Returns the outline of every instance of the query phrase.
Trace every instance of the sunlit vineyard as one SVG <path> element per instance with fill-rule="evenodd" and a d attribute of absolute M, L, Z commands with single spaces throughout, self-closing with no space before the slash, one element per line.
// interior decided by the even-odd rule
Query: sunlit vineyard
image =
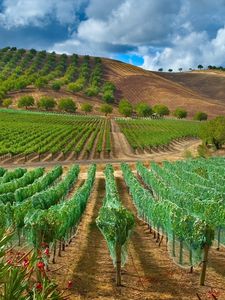
<path fill-rule="evenodd" d="M 151 148 L 161 146 L 166 146 L 170 144 L 174 140 L 189 137 L 199 137 L 200 122 L 165 119 L 156 120 L 146 119 L 117 119 L 117 123 L 119 124 L 121 130 L 126 137 L 129 143 L 134 150 L 138 149 L 142 149 L 151 150 Z"/>
<path fill-rule="evenodd" d="M 99 158 L 102 152 L 109 153 L 111 149 L 110 136 L 110 127 L 106 119 L 99 117 L 76 116 L 68 115 L 60 115 L 23 112 L 9 111 L 0 111 L 0 117 L 1 135 L 0 142 L 0 153 L 2 161 L 13 158 L 25 162 L 29 160 L 37 161 L 46 159 L 49 160 L 57 159 L 62 160 L 70 159 L 94 157 Z"/>

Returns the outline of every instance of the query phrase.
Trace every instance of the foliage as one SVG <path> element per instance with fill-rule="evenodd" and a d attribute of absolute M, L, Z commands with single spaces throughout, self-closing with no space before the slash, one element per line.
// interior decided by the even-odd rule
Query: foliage
<path fill-rule="evenodd" d="M 181 108 L 177 108 L 174 112 L 173 114 L 176 118 L 181 119 L 188 117 L 187 116 L 187 111 Z"/>
<path fill-rule="evenodd" d="M 59 101 L 58 105 L 59 109 L 64 111 L 71 112 L 75 112 L 77 108 L 75 103 L 72 98 L 61 98 Z"/>
<path fill-rule="evenodd" d="M 113 109 L 113 107 L 111 105 L 107 104 L 102 104 L 100 108 L 101 112 L 105 113 L 106 116 L 111 113 L 112 113 Z"/>
<path fill-rule="evenodd" d="M 81 110 L 85 112 L 86 113 L 91 112 L 93 110 L 93 106 L 91 104 L 87 103 L 83 103 L 81 106 Z"/>
<path fill-rule="evenodd" d="M 200 133 L 200 136 L 202 139 L 206 144 L 211 143 L 217 148 L 215 149 L 220 149 L 225 142 L 225 117 L 221 116 L 219 116 L 214 119 L 209 121 L 204 124 Z"/>
<path fill-rule="evenodd" d="M 44 96 L 40 98 L 37 104 L 39 108 L 49 110 L 54 108 L 56 104 L 56 102 L 53 97 L 48 96 Z"/>
<path fill-rule="evenodd" d="M 59 91 L 61 87 L 60 81 L 55 81 L 51 84 L 51 88 L 55 91 Z"/>
<path fill-rule="evenodd" d="M 22 96 L 18 101 L 18 107 L 20 108 L 24 107 L 26 108 L 34 105 L 34 100 L 33 96 L 26 95 L 28 96 Z"/>
<path fill-rule="evenodd" d="M 206 113 L 202 112 L 197 112 L 194 117 L 193 119 L 196 120 L 200 121 L 207 120 L 208 119 L 208 115 Z"/>
<path fill-rule="evenodd" d="M 6 100 L 5 98 L 2 102 L 2 106 L 6 108 L 9 108 L 10 104 L 11 106 L 13 102 L 12 99 L 8 98 Z"/>
<path fill-rule="evenodd" d="M 171 114 L 170 113 L 170 112 L 167 106 L 166 106 L 162 104 L 158 104 L 153 107 L 153 112 L 159 115 L 159 116 L 163 116 Z"/>
<path fill-rule="evenodd" d="M 135 109 L 138 116 L 141 117 L 147 117 L 151 115 L 152 115 L 152 111 L 151 107 L 146 103 L 142 102 L 140 104 L 139 102 L 136 106 L 136 109 Z"/>
<path fill-rule="evenodd" d="M 126 99 L 122 99 L 119 103 L 119 112 L 126 117 L 130 117 L 132 115 L 133 109 L 132 104 Z"/>
<path fill-rule="evenodd" d="M 35 81 L 34 86 L 39 89 L 43 88 L 47 85 L 47 81 L 44 77 L 40 77 Z"/>

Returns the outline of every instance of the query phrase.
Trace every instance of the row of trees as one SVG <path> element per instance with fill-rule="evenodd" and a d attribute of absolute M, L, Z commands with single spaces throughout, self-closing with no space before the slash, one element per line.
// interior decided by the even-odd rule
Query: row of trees
<path fill-rule="evenodd" d="M 202 70 L 204 68 L 203 65 L 200 64 L 196 67 L 200 70 Z M 163 68 L 159 68 L 158 70 L 159 72 L 163 72 L 164 69 Z M 183 68 L 181 67 L 177 69 L 179 70 L 177 71 L 182 72 L 183 70 Z M 168 72 L 173 72 L 174 70 L 170 68 L 169 67 Z M 212 69 L 213 67 L 212 66 L 208 66 L 208 69 Z M 192 71 L 194 69 L 190 68 L 189 67 L 189 71 Z"/>
<path fill-rule="evenodd" d="M 130 117 L 134 112 L 136 113 L 138 117 L 146 117 L 154 115 L 160 117 L 167 116 L 171 113 L 169 109 L 166 105 L 160 104 L 155 105 L 152 109 L 148 104 L 143 102 L 139 103 L 134 107 L 133 106 L 127 99 L 122 99 L 119 104 L 119 112 L 126 117 Z M 173 113 L 173 114 L 176 118 L 181 119 L 186 118 L 188 114 L 187 111 L 181 108 L 177 108 Z M 198 121 L 207 120 L 208 117 L 206 113 L 202 112 L 197 112 L 194 117 L 194 120 L 200 120 Z"/>

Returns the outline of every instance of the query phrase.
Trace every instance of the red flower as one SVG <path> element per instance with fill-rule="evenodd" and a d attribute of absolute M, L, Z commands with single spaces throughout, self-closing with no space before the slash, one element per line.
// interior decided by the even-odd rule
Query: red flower
<path fill-rule="evenodd" d="M 44 242 L 42 242 L 41 245 L 41 247 L 46 248 L 44 247 L 48 247 L 48 243 Z"/>
<path fill-rule="evenodd" d="M 41 289 L 42 291 L 42 285 L 39 281 L 36 285 L 36 289 L 40 291 Z"/>
<path fill-rule="evenodd" d="M 26 267 L 29 265 L 29 261 L 26 257 L 23 261 L 23 266 Z"/>
<path fill-rule="evenodd" d="M 7 264 L 12 265 L 13 263 L 13 259 L 12 258 L 7 260 Z"/>
<path fill-rule="evenodd" d="M 70 279 L 70 281 L 68 281 L 67 288 L 70 289 L 73 287 L 73 283 Z"/>
<path fill-rule="evenodd" d="M 50 256 L 49 248 L 46 248 L 44 251 L 44 253 L 46 256 Z"/>
<path fill-rule="evenodd" d="M 37 263 L 37 266 L 40 270 L 44 270 L 45 265 L 44 262 L 40 261 Z"/>

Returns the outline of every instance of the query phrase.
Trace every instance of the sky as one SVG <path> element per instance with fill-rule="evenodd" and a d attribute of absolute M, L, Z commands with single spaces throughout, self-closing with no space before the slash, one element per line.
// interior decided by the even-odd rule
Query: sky
<path fill-rule="evenodd" d="M 0 0 L 0 47 L 13 46 L 20 48 L 54 51 L 58 53 L 69 53 L 86 54 L 111 58 L 124 61 L 151 70 L 162 68 L 166 71 L 171 67 L 175 72 L 180 68 L 187 70 L 191 68 L 197 68 L 197 64 L 207 65 L 225 66 L 225 0 Z"/>

